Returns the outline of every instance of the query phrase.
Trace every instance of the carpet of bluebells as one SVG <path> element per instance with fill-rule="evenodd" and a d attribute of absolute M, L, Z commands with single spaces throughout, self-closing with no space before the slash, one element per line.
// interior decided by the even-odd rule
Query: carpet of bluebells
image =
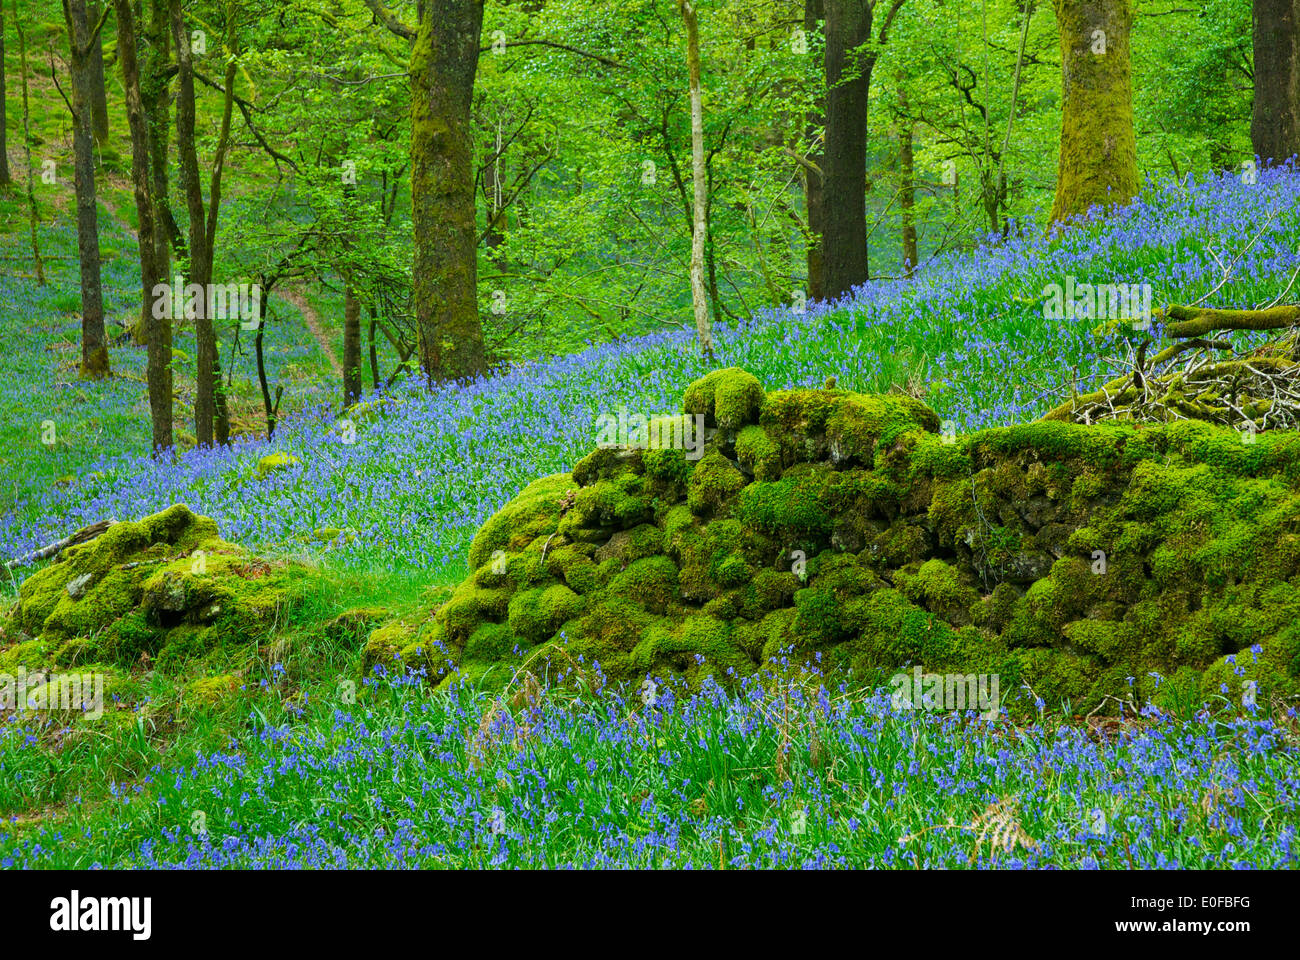
<path fill-rule="evenodd" d="M 137 451 L 77 469 L 78 481 L 34 495 L 0 513 L 0 556 L 20 555 L 88 522 L 139 517 L 180 501 L 218 520 L 226 537 L 263 550 L 288 546 L 324 527 L 349 531 L 333 545 L 334 560 L 349 565 L 429 573 L 430 579 L 452 580 L 462 573 L 467 546 L 478 526 L 529 481 L 568 468 L 594 445 L 596 416 L 621 407 L 646 414 L 677 411 L 684 386 L 706 370 L 688 330 L 676 330 L 597 346 L 582 353 L 533 362 L 460 387 L 426 393 L 413 385 L 398 389 L 385 413 L 357 419 L 357 434 L 339 426 L 337 409 L 312 408 L 283 427 L 273 442 L 246 439 L 229 449 L 191 452 L 174 463 L 156 465 Z M 914 377 L 928 386 L 927 402 L 960 430 L 1023 421 L 1055 405 L 1073 380 L 1083 388 L 1111 372 L 1106 357 L 1115 351 L 1089 321 L 1044 319 L 1044 288 L 1072 276 L 1080 283 L 1151 283 L 1156 304 L 1206 299 L 1207 306 L 1238 307 L 1268 303 L 1283 289 L 1300 261 L 1300 175 L 1273 169 L 1249 185 L 1230 175 L 1156 185 L 1128 209 L 1052 238 L 1035 229 L 929 264 L 912 280 L 873 280 L 840 303 L 762 311 L 741 325 L 719 325 L 717 365 L 740 365 L 755 372 L 769 389 L 817 385 L 833 374 L 841 387 L 871 391 Z M 271 450 L 286 450 L 301 462 L 261 478 L 255 462 Z M 35 450 L 40 436 L 34 422 L 27 440 Z M 0 309 L 14 309 L 12 291 Z"/>
<path fill-rule="evenodd" d="M 967 714 L 900 711 L 883 691 L 873 695 L 772 675 L 728 693 L 714 684 L 689 697 L 668 690 L 571 694 L 571 687 L 531 688 L 512 705 L 469 691 L 434 693 L 416 679 L 370 679 L 353 706 L 307 702 L 289 723 L 265 722 L 256 735 L 113 788 L 111 800 L 83 811 L 75 799 L 57 823 L 0 837 L 0 867 L 620 867 L 759 868 L 763 867 L 1272 868 L 1297 866 L 1300 790 L 1294 713 L 1279 723 L 1250 714 L 1180 723 L 1151 709 L 1103 732 L 1041 720 L 1029 726 Z M 17 758 L 29 733 L 14 725 L 0 729 L 0 757 Z"/>

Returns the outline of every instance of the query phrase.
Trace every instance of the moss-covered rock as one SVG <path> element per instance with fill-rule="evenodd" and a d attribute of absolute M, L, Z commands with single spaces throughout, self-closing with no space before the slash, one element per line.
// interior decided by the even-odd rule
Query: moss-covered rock
<path fill-rule="evenodd" d="M 562 514 L 567 508 L 566 495 L 579 486 L 569 474 L 559 474 L 539 479 L 530 484 L 483 525 L 472 541 L 469 553 L 470 567 L 476 569 L 487 563 L 497 551 L 517 551 L 539 536 L 555 533 Z"/>
<path fill-rule="evenodd" d="M 734 367 L 715 371 L 692 383 L 686 390 L 683 403 L 683 413 L 704 415 L 706 425 L 736 430 L 745 425 L 755 422 L 765 399 L 764 391 L 759 380 L 747 371 Z"/>
<path fill-rule="evenodd" d="M 1001 674 L 1003 691 L 1027 686 L 1052 705 L 1092 709 L 1110 696 L 1155 696 L 1161 678 L 1175 678 L 1179 696 L 1240 697 L 1248 679 L 1262 697 L 1300 694 L 1300 483 L 1300 444 L 1289 433 L 1262 434 L 1247 446 L 1235 432 L 1187 423 L 1142 427 L 1041 422 L 942 437 L 934 411 L 908 396 L 866 396 L 831 388 L 762 392 L 755 377 L 733 368 L 709 374 L 688 387 L 682 409 L 705 416 L 709 438 L 700 460 L 686 460 L 679 451 L 599 448 L 567 474 L 536 481 L 483 526 L 470 552 L 473 574 L 428 624 L 422 639 L 475 683 L 510 675 L 523 664 L 599 664 L 608 677 L 631 680 L 647 673 L 740 677 L 787 653 L 820 657 L 824 667 L 869 676 L 913 663 L 932 671 Z M 368 646 L 397 653 L 412 638 L 376 631 Z"/>
<path fill-rule="evenodd" d="M 256 471 L 259 478 L 264 478 L 276 472 L 282 471 L 302 462 L 298 458 L 286 452 L 280 451 L 262 457 L 257 461 Z"/>
<path fill-rule="evenodd" d="M 115 523 L 97 538 L 65 550 L 55 561 L 25 579 L 5 632 L 46 645 L 65 660 L 129 665 L 145 657 L 170 670 L 221 647 L 257 642 L 266 637 L 286 603 L 295 570 L 286 563 L 265 561 L 220 538 L 214 520 L 193 514 L 187 506 L 180 504 L 138 521 Z"/>

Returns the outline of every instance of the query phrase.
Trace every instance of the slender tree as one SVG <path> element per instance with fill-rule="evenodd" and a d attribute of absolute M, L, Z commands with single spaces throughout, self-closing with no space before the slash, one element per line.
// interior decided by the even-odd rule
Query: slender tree
<path fill-rule="evenodd" d="M 224 444 L 229 438 L 229 421 L 218 351 L 218 340 L 206 296 L 213 279 L 215 242 L 221 199 L 222 175 L 230 137 L 237 63 L 234 39 L 237 35 L 236 9 L 233 3 L 227 7 L 227 45 L 229 52 L 224 77 L 222 118 L 210 175 L 208 199 L 205 207 L 197 157 L 195 84 L 190 40 L 180 0 L 168 0 L 173 39 L 177 54 L 176 130 L 180 172 L 188 216 L 189 283 L 204 291 L 204 301 L 195 318 L 196 338 L 196 377 L 195 434 L 198 445 Z"/>
<path fill-rule="evenodd" d="M 12 181 L 7 154 L 6 96 L 5 45 L 5 12 L 2 4 L 0 4 L 0 186 L 8 186 Z"/>
<path fill-rule="evenodd" d="M 1054 223 L 1085 212 L 1094 205 L 1126 204 L 1137 192 L 1136 148 L 1133 119 L 1130 51 L 1131 8 L 1128 0 L 1053 0 L 1059 29 L 1062 64 L 1062 127 L 1056 192 L 1052 215 Z"/>
<path fill-rule="evenodd" d="M 477 239 L 471 113 L 484 13 L 484 0 L 428 0 L 417 7 L 417 28 L 413 30 L 388 11 L 380 0 L 363 0 L 378 21 L 396 35 L 412 41 L 410 72 L 412 108 L 411 178 L 414 243 L 413 286 L 421 365 L 427 383 L 474 377 L 485 368 L 485 351 L 477 300 Z"/>
<path fill-rule="evenodd" d="M 900 78 L 898 128 L 900 178 L 899 185 L 902 226 L 901 234 L 903 267 L 904 274 L 910 276 L 918 264 L 918 248 L 915 213 L 914 125 L 909 115 L 907 95 Z"/>
<path fill-rule="evenodd" d="M 28 67 L 26 52 L 25 33 L 18 13 L 17 0 L 12 0 L 12 12 L 15 30 L 19 45 L 20 78 L 22 95 L 22 119 L 24 164 L 26 168 L 26 189 L 31 248 L 33 253 L 34 271 L 38 285 L 44 286 L 46 282 L 37 229 L 38 213 L 34 187 L 34 173 L 31 156 L 31 148 Z"/>
<path fill-rule="evenodd" d="M 1253 151 L 1264 162 L 1282 162 L 1300 153 L 1300 0 L 1253 0 L 1254 95 L 1251 128 Z"/>
<path fill-rule="evenodd" d="M 63 0 L 63 9 L 70 48 L 70 66 L 73 96 L 71 106 L 73 118 L 74 172 L 80 269 L 82 325 L 82 347 L 81 376 L 93 379 L 109 377 L 110 371 L 103 311 L 94 160 L 94 140 L 92 126 L 90 51 L 98 39 L 103 20 L 90 24 L 85 0 Z"/>
<path fill-rule="evenodd" d="M 173 446 L 173 390 L 171 366 L 172 332 L 170 311 L 155 309 L 155 285 L 167 283 L 165 250 L 158 247 L 165 242 L 156 227 L 157 209 L 152 193 L 151 156 L 148 127 L 141 92 L 135 17 L 132 0 L 113 0 L 117 23 L 118 57 L 125 93 L 126 111 L 132 144 L 132 182 L 138 222 L 138 242 L 141 282 L 141 325 L 147 347 L 147 376 L 154 451 L 161 451 Z"/>
<path fill-rule="evenodd" d="M 707 206 L 708 202 L 706 161 L 704 151 L 702 102 L 698 18 L 693 2 L 689 0 L 678 0 L 678 6 L 687 32 L 687 54 L 692 146 L 693 196 L 693 222 L 690 273 L 694 317 L 702 354 L 707 358 L 712 358 L 714 347 L 704 274 L 705 245 L 708 234 Z"/>
<path fill-rule="evenodd" d="M 807 157 L 808 163 L 802 165 L 808 238 L 806 246 L 807 294 L 810 300 L 824 299 L 823 253 L 824 210 L 822 173 L 825 157 L 819 145 L 823 136 L 819 116 L 813 116 L 806 121 L 807 137 L 812 146 Z M 823 0 L 805 0 L 803 25 L 806 37 L 811 37 L 818 29 L 824 17 Z M 815 115 L 824 115 L 826 105 L 824 91 L 814 100 L 813 111 Z"/>
<path fill-rule="evenodd" d="M 345 409 L 360 400 L 361 388 L 361 339 L 360 324 L 361 304 L 351 283 L 345 285 L 344 310 L 343 365 L 343 400 Z"/>
<path fill-rule="evenodd" d="M 90 43 L 88 59 L 89 75 L 88 79 L 91 107 L 92 129 L 96 143 L 102 146 L 108 142 L 109 127 L 102 38 L 102 33 L 97 33 Z M 98 22 L 101 17 L 101 4 L 96 0 L 87 0 L 87 16 L 90 23 Z"/>
<path fill-rule="evenodd" d="M 824 295 L 829 299 L 838 298 L 869 277 L 865 217 L 866 141 L 869 86 L 869 73 L 862 53 L 870 38 L 874 4 L 868 0 L 825 0 L 825 42 L 826 118 L 822 192 L 824 216 L 822 252 Z"/>
<path fill-rule="evenodd" d="M 171 81 L 178 69 L 171 59 L 171 30 L 168 0 L 149 0 L 149 16 L 146 24 L 143 11 L 138 26 L 143 52 L 140 57 L 142 102 L 149 134 L 151 193 L 156 213 L 155 225 L 156 239 L 155 247 L 164 278 L 170 274 L 172 251 L 184 252 L 184 241 L 171 209 L 169 198 L 169 160 L 171 133 L 169 110 L 172 96 Z"/>

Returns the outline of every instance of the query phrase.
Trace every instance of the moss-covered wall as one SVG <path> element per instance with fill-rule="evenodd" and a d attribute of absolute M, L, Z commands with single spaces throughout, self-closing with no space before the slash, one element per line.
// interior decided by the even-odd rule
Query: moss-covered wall
<path fill-rule="evenodd" d="M 520 664 L 594 665 L 614 679 L 673 672 L 691 679 L 748 674 L 783 652 L 868 677 L 913 663 L 934 671 L 999 674 L 1004 692 L 1026 684 L 1050 705 L 1092 709 L 1109 693 L 1127 699 L 1239 696 L 1243 680 L 1256 679 L 1260 698 L 1296 693 L 1300 658 L 1300 435 L 1267 433 L 1248 445 L 1237 432 L 1187 422 L 1151 427 L 1041 422 L 946 438 L 933 411 L 907 396 L 866 396 L 833 389 L 765 392 L 751 374 L 732 369 L 713 373 L 687 389 L 684 412 L 705 414 L 709 438 L 703 458 L 689 461 L 681 450 L 597 449 L 568 473 L 537 480 L 483 526 L 470 551 L 473 573 L 428 622 L 384 627 L 368 642 L 367 663 L 400 662 L 426 669 L 434 679 L 504 684 Z"/>

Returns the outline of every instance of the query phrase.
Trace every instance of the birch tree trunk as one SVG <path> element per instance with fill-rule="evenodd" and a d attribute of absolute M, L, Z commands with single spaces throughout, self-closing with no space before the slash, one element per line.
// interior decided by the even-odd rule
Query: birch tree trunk
<path fill-rule="evenodd" d="M 700 57 L 699 52 L 698 20 L 692 0 L 677 0 L 687 33 L 687 55 L 691 121 L 693 186 L 693 214 L 692 247 L 690 270 L 694 319 L 702 353 L 706 359 L 713 359 L 714 347 L 705 277 L 705 246 L 708 234 L 706 162 L 704 152 Z"/>

